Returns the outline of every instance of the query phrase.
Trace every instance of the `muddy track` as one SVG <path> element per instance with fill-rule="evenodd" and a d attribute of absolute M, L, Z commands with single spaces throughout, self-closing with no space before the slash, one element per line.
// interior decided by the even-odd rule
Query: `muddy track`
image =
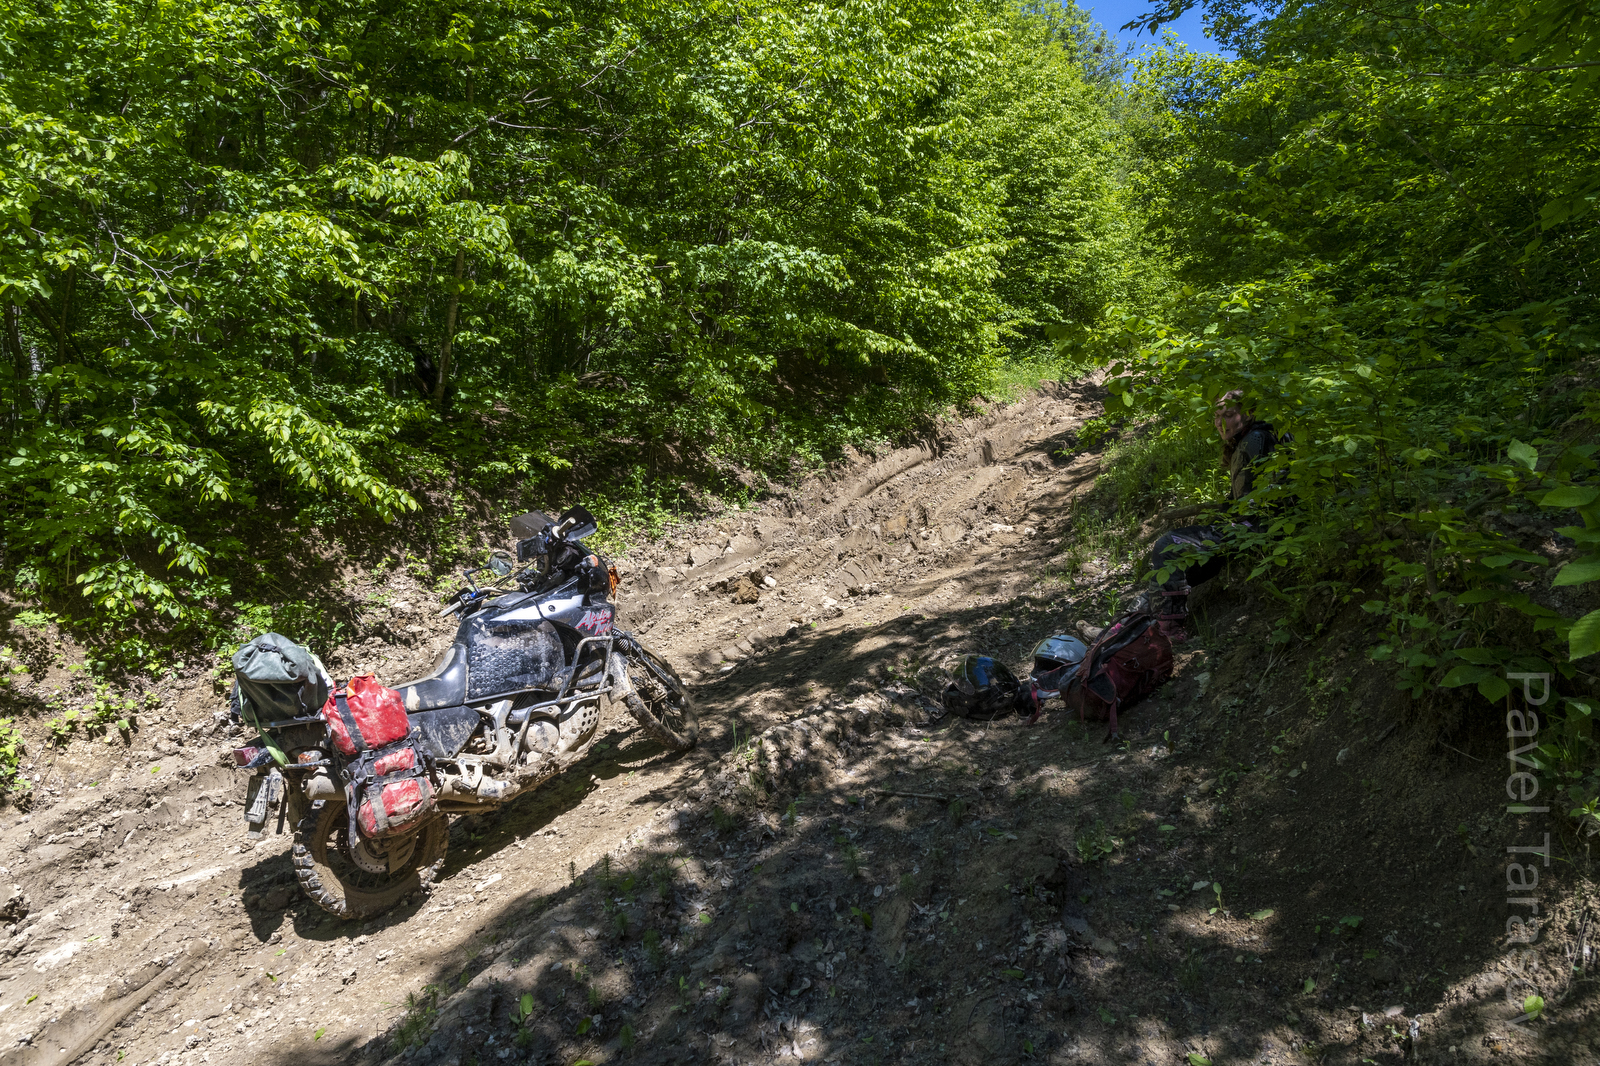
<path fill-rule="evenodd" d="M 674 831 L 674 807 L 740 737 L 804 715 L 852 683 L 892 674 L 899 640 L 883 623 L 983 600 L 1003 601 L 1034 583 L 1034 574 L 1005 565 L 1016 546 L 1033 543 L 1045 518 L 1092 479 L 1093 461 L 1067 461 L 1077 427 L 1099 404 L 1093 385 L 1062 386 L 943 429 L 939 439 L 870 461 L 861 459 L 754 512 L 705 524 L 623 559 L 622 619 L 693 678 L 706 727 L 698 751 L 672 759 L 636 731 L 621 708 L 610 708 L 600 730 L 608 735 L 573 770 L 489 820 L 456 823 L 446 866 L 429 896 L 360 927 L 326 917 L 296 893 L 284 833 L 250 844 L 241 830 L 243 776 L 221 766 L 230 740 L 200 702 L 170 738 L 99 781 L 43 793 L 31 814 L 7 816 L 0 839 L 0 878 L 26 912 L 0 951 L 0 1065 L 62 1064 L 114 1045 L 128 1062 L 163 1061 L 188 1051 L 211 1063 L 246 1061 L 290 1036 L 308 1046 L 364 1046 L 394 1024 L 399 999 L 430 977 L 441 959 L 457 956 L 513 901 L 556 897 L 603 855 L 620 857 L 641 840 L 660 846 Z M 411 646 L 371 642 L 338 655 L 347 669 L 374 667 L 393 679 L 427 661 L 449 632 L 442 622 Z"/>
<path fill-rule="evenodd" d="M 933 702 L 956 655 L 978 649 L 1023 667 L 1035 639 L 1104 617 L 1132 575 L 1071 551 L 1070 502 L 1092 486 L 1098 458 L 1077 449 L 1077 429 L 1103 399 L 1091 384 L 1052 387 L 888 455 L 853 460 L 760 508 L 686 528 L 621 560 L 620 618 L 682 670 L 702 710 L 701 746 L 671 757 L 611 707 L 593 749 L 569 771 L 502 811 L 453 822 L 448 859 L 431 892 L 365 924 L 333 920 L 297 894 L 284 835 L 244 839 L 241 776 L 221 766 L 231 741 L 197 678 L 125 755 L 78 743 L 37 766 L 36 810 L 0 815 L 0 1064 L 370 1064 L 775 1063 L 1220 1063 L 1582 1062 L 1597 1009 L 1580 853 L 1543 876 L 1539 897 L 1552 934 L 1520 955 L 1502 949 L 1503 848 L 1532 830 L 1506 822 L 1498 733 L 1455 736 L 1449 752 L 1403 711 L 1391 678 L 1365 661 L 1369 620 L 1353 607 L 1301 645 L 1270 643 L 1273 608 L 1240 579 L 1219 579 L 1193 598 L 1200 638 L 1180 650 L 1174 680 L 1124 718 L 1125 745 L 1054 713 L 1039 727 L 950 721 Z M 373 578 L 363 637 L 324 656 L 336 674 L 375 671 L 396 682 L 419 671 L 450 638 L 416 581 L 397 569 Z M 1558 1020 L 1533 1034 L 1505 1026 L 1527 994 L 1543 995 Z"/>

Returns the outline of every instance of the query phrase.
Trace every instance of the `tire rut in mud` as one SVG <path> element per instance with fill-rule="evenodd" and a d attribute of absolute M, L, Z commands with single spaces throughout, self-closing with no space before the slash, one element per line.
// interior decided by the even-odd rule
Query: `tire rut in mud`
<path fill-rule="evenodd" d="M 1049 446 L 1067 440 L 1078 419 L 1069 399 L 1046 394 L 949 428 L 939 442 L 848 467 L 745 519 L 707 523 L 678 534 L 679 546 L 642 550 L 623 562 L 638 596 L 619 595 L 625 622 L 641 627 L 671 662 L 706 685 L 704 752 L 674 760 L 613 707 L 592 755 L 509 812 L 457 826 L 439 882 L 391 915 L 356 925 L 325 917 L 298 893 L 287 837 L 245 842 L 238 812 L 243 779 L 220 767 L 229 738 L 204 727 L 162 767 L 133 766 L 111 780 L 7 820 L 0 840 L 14 860 L 3 876 L 27 897 L 31 909 L 12 925 L 0 971 L 10 1009 L 0 1016 L 0 1046 L 27 1051 L 63 1041 L 63 1011 L 70 1000 L 120 1002 L 149 990 L 150 1007 L 104 1039 L 138 1062 L 200 1049 L 216 1064 L 253 1059 L 267 1046 L 314 1051 L 332 1030 L 346 1050 L 368 1045 L 399 1016 L 374 1019 L 354 1007 L 369 985 L 420 987 L 445 958 L 464 956 L 495 909 L 559 896 L 603 855 L 622 856 L 675 839 L 673 801 L 696 782 L 727 782 L 722 752 L 760 731 L 761 770 L 774 788 L 815 753 L 850 752 L 862 737 L 848 712 L 804 709 L 891 662 L 893 640 L 875 647 L 870 637 L 841 656 L 829 650 L 917 604 L 934 611 L 955 597 L 1003 595 L 987 578 L 967 584 L 976 557 L 1005 555 L 1028 543 L 1029 501 L 1062 465 Z M 153 960 L 192 942 L 208 944 L 206 957 L 179 987 L 150 988 Z M 781 677 L 754 669 L 762 648 L 770 651 Z M 323 1016 L 329 1023 L 300 1032 L 299 1016 Z M 409 657 L 421 665 L 432 647 L 416 646 Z"/>

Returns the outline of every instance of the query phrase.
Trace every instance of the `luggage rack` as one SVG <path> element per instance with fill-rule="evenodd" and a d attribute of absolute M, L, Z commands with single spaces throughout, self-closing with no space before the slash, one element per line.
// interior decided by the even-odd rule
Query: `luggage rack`
<path fill-rule="evenodd" d="M 261 723 L 257 725 L 259 729 L 275 729 L 324 722 L 322 715 L 318 714 L 307 717 L 294 718 Z"/>

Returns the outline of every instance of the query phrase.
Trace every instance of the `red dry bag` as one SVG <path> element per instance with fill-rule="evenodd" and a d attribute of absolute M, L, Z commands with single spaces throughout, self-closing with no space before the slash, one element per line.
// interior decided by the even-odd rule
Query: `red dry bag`
<path fill-rule="evenodd" d="M 382 685 L 372 674 L 352 677 L 346 689 L 335 691 L 321 710 L 337 749 L 346 759 L 344 773 L 350 820 L 349 841 L 353 845 L 359 837 L 379 839 L 410 830 L 437 810 L 435 793 L 422 752 L 411 738 L 410 722 L 399 693 Z"/>

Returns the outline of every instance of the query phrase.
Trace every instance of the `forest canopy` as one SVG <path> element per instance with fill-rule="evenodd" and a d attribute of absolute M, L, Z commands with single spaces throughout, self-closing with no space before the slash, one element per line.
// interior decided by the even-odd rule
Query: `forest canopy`
<path fill-rule="evenodd" d="M 438 4 L 196 0 L 151 6 L 103 0 L 0 2 L 0 343 L 11 371 L 0 376 L 5 583 L 95 625 L 202 626 L 271 591 L 257 580 L 295 532 L 408 515 L 430 486 L 451 483 L 528 499 L 562 475 L 597 497 L 734 465 L 787 473 L 844 444 L 889 438 L 986 387 L 1004 361 L 1054 358 L 1048 328 L 1094 317 L 1144 284 L 1105 98 L 1115 72 L 1096 32 L 1075 8 L 1032 13 L 987 0 L 666 3 L 644 0 Z"/>
<path fill-rule="evenodd" d="M 1556 678 L 1562 729 L 1545 766 L 1578 779 L 1597 693 L 1591 656 L 1600 651 L 1600 486 L 1595 483 L 1596 288 L 1590 275 L 1600 247 L 1600 17 L 1587 2 L 1265 3 L 1207 0 L 1209 30 L 1237 54 L 1231 61 L 1165 48 L 1134 70 L 1135 121 L 1126 124 L 1134 198 L 1174 282 L 1158 305 L 1112 307 L 1101 331 L 1071 335 L 1070 344 L 1107 362 L 1125 410 L 1177 438 L 1226 389 L 1243 388 L 1258 413 L 1294 436 L 1274 461 L 1276 495 L 1252 573 L 1287 609 L 1279 641 L 1309 638 L 1341 603 L 1361 605 L 1387 628 L 1374 657 L 1393 662 L 1413 693 L 1472 686 L 1489 701 L 1502 700 L 1519 672 Z M 1156 4 L 1142 22 L 1154 26 L 1195 4 Z M 1599 777 L 1576 789 L 1593 815 Z"/>

